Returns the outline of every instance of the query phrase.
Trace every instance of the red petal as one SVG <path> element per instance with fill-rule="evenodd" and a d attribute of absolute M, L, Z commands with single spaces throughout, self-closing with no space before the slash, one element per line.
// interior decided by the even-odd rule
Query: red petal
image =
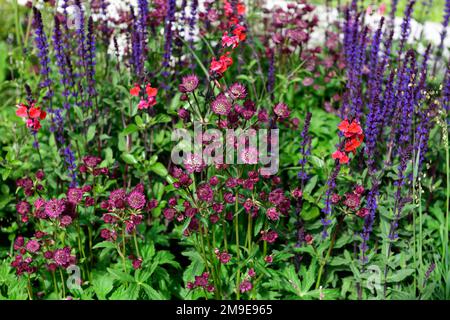
<path fill-rule="evenodd" d="M 358 122 L 354 121 L 353 121 L 348 128 L 348 132 L 355 134 L 362 134 L 362 129 Z"/>
<path fill-rule="evenodd" d="M 34 119 L 39 117 L 41 112 L 39 108 L 36 108 L 32 107 L 31 109 L 30 107 L 29 114 L 30 118 L 33 118 Z"/>
<path fill-rule="evenodd" d="M 140 87 L 138 86 L 136 86 L 130 89 L 130 94 L 133 96 L 138 96 L 140 91 Z"/>
<path fill-rule="evenodd" d="M 342 132 L 347 132 L 349 125 L 349 124 L 348 120 L 344 120 L 338 125 L 338 129 Z"/>
<path fill-rule="evenodd" d="M 23 106 L 20 106 L 16 111 L 16 115 L 20 117 L 28 117 L 28 112 L 27 107 Z"/>
<path fill-rule="evenodd" d="M 146 90 L 146 92 L 149 97 L 153 97 L 157 95 L 158 90 L 157 88 L 153 88 L 149 85 L 147 85 Z"/>

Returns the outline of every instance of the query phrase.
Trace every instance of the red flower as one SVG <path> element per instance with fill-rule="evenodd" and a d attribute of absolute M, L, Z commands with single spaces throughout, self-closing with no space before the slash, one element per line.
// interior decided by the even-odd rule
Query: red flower
<path fill-rule="evenodd" d="M 210 66 L 210 71 L 215 72 L 222 74 L 233 64 L 233 61 L 231 57 L 229 57 L 230 52 L 228 52 L 221 56 L 220 57 L 217 61 L 214 57 L 213 59 Z"/>
<path fill-rule="evenodd" d="M 157 102 L 155 97 L 153 96 L 151 96 L 149 97 L 147 103 L 148 101 L 148 106 L 151 107 L 155 105 L 156 103 Z"/>
<path fill-rule="evenodd" d="M 245 33 L 246 29 L 245 27 L 238 24 L 237 24 L 234 30 L 233 29 L 233 34 L 238 37 L 239 41 L 244 41 L 246 39 L 246 35 Z"/>
<path fill-rule="evenodd" d="M 349 159 L 346 153 L 342 152 L 338 150 L 332 154 L 332 158 L 334 159 L 338 159 L 340 163 L 341 164 L 345 164 L 349 162 Z"/>
<path fill-rule="evenodd" d="M 29 116 L 34 119 L 38 118 L 42 120 L 45 119 L 46 115 L 46 112 L 40 110 L 40 107 L 31 107 L 29 111 Z"/>
<path fill-rule="evenodd" d="M 135 85 L 134 87 L 130 89 L 130 94 L 133 96 L 139 96 L 140 90 L 141 90 L 139 86 L 140 85 Z"/>
<path fill-rule="evenodd" d="M 20 117 L 24 117 L 24 118 L 28 117 L 28 110 L 27 106 L 23 104 L 21 104 L 17 105 L 18 109 L 16 111 L 16 115 Z"/>
<path fill-rule="evenodd" d="M 26 118 L 26 123 L 27 127 L 33 129 L 34 131 L 38 131 L 41 127 L 40 120 L 42 120 L 46 118 L 46 112 L 40 109 L 40 107 L 35 107 L 34 103 L 32 103 L 30 107 L 22 103 L 21 103 L 17 105 L 18 109 L 16 111 L 16 115 L 23 118 Z"/>
<path fill-rule="evenodd" d="M 138 109 L 147 109 L 149 106 L 148 102 L 145 100 L 141 100 L 138 105 Z"/>
<path fill-rule="evenodd" d="M 149 85 L 148 83 L 146 87 L 146 92 L 149 97 L 155 97 L 157 95 L 158 91 L 158 89 L 156 88 L 151 87 L 150 83 Z"/>
<path fill-rule="evenodd" d="M 354 119 L 350 124 L 347 119 L 345 119 L 338 125 L 338 129 L 342 132 L 343 132 L 345 137 L 347 138 L 354 137 L 355 135 L 359 136 L 362 135 L 363 131 L 358 121 Z"/>
<path fill-rule="evenodd" d="M 339 159 L 341 164 L 348 163 L 349 159 L 347 153 L 351 152 L 355 152 L 358 147 L 362 144 L 364 138 L 363 131 L 358 121 L 353 119 L 351 123 L 345 118 L 338 126 L 338 128 L 344 135 L 345 138 L 344 151 L 338 150 L 332 155 L 333 159 Z"/>
<path fill-rule="evenodd" d="M 364 136 L 362 134 L 351 138 L 351 139 L 346 141 L 345 146 L 345 150 L 346 152 L 350 152 L 354 151 L 362 144 Z"/>
<path fill-rule="evenodd" d="M 222 46 L 225 47 L 230 47 L 230 45 L 233 49 L 237 47 L 240 41 L 239 37 L 235 35 L 230 37 L 227 32 L 226 31 L 222 37 Z"/>

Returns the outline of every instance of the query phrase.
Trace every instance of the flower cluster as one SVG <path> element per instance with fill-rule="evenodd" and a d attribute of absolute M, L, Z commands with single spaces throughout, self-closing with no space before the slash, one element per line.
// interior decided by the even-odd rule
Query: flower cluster
<path fill-rule="evenodd" d="M 103 228 L 100 235 L 104 240 L 114 241 L 117 239 L 117 235 L 123 229 L 129 234 L 130 234 L 136 231 L 136 227 L 142 222 L 143 218 L 142 211 L 146 209 L 147 201 L 144 192 L 144 187 L 142 184 L 138 184 L 133 190 L 128 193 L 123 189 L 118 189 L 111 191 L 108 200 L 101 202 L 101 208 L 108 211 L 107 213 L 103 214 L 102 219 L 104 223 L 108 225 L 108 228 Z"/>
<path fill-rule="evenodd" d="M 246 37 L 246 28 L 239 23 L 239 17 L 245 13 L 245 7 L 243 3 L 239 2 L 237 5 L 237 10 L 233 10 L 231 3 L 225 0 L 225 14 L 227 18 L 228 22 L 227 26 L 228 30 L 223 33 L 222 38 L 222 48 L 226 49 L 231 47 L 232 51 L 227 51 L 220 56 L 218 60 L 214 57 L 213 58 L 210 65 L 209 70 L 211 74 L 214 78 L 220 78 L 233 63 L 233 60 L 230 56 L 233 50 L 236 49 L 241 42 L 245 41 Z"/>
<path fill-rule="evenodd" d="M 47 114 L 44 110 L 42 110 L 40 106 L 36 106 L 35 102 L 33 102 L 29 105 L 20 102 L 17 106 L 16 115 L 20 117 L 25 119 L 27 127 L 31 129 L 33 132 L 37 132 L 41 127 L 40 121 L 45 119 Z"/>
<path fill-rule="evenodd" d="M 152 107 L 157 103 L 156 98 L 158 92 L 157 88 L 152 87 L 150 83 L 149 83 L 145 86 L 145 90 L 142 90 L 140 85 L 139 84 L 135 84 L 130 90 L 131 95 L 136 97 L 140 97 L 140 100 L 138 104 L 138 109 L 142 110 L 143 109 L 147 109 Z"/>
<path fill-rule="evenodd" d="M 352 153 L 356 153 L 356 149 L 362 144 L 364 137 L 362 129 L 358 121 L 357 120 L 353 120 L 350 122 L 346 119 L 339 124 L 338 128 L 342 133 L 344 137 L 344 141 L 343 148 L 339 149 L 333 153 L 332 158 L 339 160 L 340 164 L 345 164 L 349 162 L 348 154 L 354 152 Z"/>
<path fill-rule="evenodd" d="M 195 278 L 194 282 L 188 282 L 186 287 L 190 290 L 196 289 L 197 288 L 201 288 L 209 292 L 214 292 L 215 288 L 214 288 L 213 284 L 210 283 L 209 276 L 210 276 L 208 272 L 204 272 L 201 276 L 195 276 Z"/>

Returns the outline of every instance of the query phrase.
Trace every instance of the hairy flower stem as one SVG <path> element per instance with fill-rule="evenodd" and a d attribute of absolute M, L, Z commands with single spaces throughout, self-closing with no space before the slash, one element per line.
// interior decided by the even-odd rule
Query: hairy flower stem
<path fill-rule="evenodd" d="M 126 255 L 126 241 L 125 228 L 122 228 L 122 255 L 124 271 L 126 272 L 126 263 L 125 259 Z"/>
<path fill-rule="evenodd" d="M 210 273 L 208 261 L 205 250 L 204 249 L 203 237 L 201 232 L 197 232 L 200 234 L 200 242 L 196 233 L 197 246 L 200 247 L 200 250 L 196 249 L 200 252 L 200 254 L 204 261 L 205 267 L 207 272 Z"/>
<path fill-rule="evenodd" d="M 78 246 L 80 253 L 81 257 L 83 258 L 84 262 L 82 266 L 82 271 L 85 277 L 87 276 L 86 269 L 85 271 L 86 258 L 83 246 L 82 247 L 81 234 L 80 224 L 78 220 L 77 223 Z M 90 280 L 90 275 L 89 278 Z"/>
<path fill-rule="evenodd" d="M 214 292 L 215 294 L 216 299 L 220 299 L 220 285 L 219 276 L 214 263 L 214 256 L 213 249 L 214 249 L 211 245 L 210 240 L 208 234 L 208 230 L 205 228 L 206 241 L 210 255 L 210 261 L 212 270 L 212 274 L 214 281 L 215 285 L 216 284 Z"/>
<path fill-rule="evenodd" d="M 52 271 L 52 277 L 54 286 L 54 290 L 55 290 L 57 296 L 60 296 L 57 284 L 55 271 Z"/>
<path fill-rule="evenodd" d="M 59 271 L 61 279 L 62 293 L 62 297 L 65 298 L 66 296 L 65 283 L 64 285 L 65 281 L 64 276 L 63 277 L 62 269 L 59 269 Z"/>
<path fill-rule="evenodd" d="M 248 252 L 250 255 L 252 245 L 251 243 L 252 225 L 252 218 L 251 213 L 248 213 L 248 218 L 247 233 L 246 240 L 248 247 Z"/>
<path fill-rule="evenodd" d="M 228 252 L 227 234 L 226 229 L 226 223 L 225 219 L 223 219 L 222 224 L 223 237 L 225 250 L 226 251 Z"/>
<path fill-rule="evenodd" d="M 328 260 L 330 257 L 336 241 L 337 235 L 344 220 L 344 215 L 340 215 L 342 216 L 340 217 L 337 225 L 336 228 L 333 233 L 329 249 L 328 250 L 325 258 L 321 261 L 320 266 L 319 272 L 317 278 L 315 287 L 316 291 L 320 286 L 321 278 Z"/>
<path fill-rule="evenodd" d="M 139 248 L 137 240 L 136 231 L 134 231 L 133 234 L 134 243 L 136 251 L 137 257 L 139 258 L 141 257 Z"/>
<path fill-rule="evenodd" d="M 240 298 L 240 291 L 239 287 L 240 283 L 240 265 L 239 267 L 240 259 L 240 253 L 239 232 L 239 227 L 238 204 L 239 194 L 240 193 L 236 192 L 235 197 L 235 213 L 234 222 L 235 226 L 236 244 L 237 265 L 236 278 L 236 296 L 238 301 Z"/>
<path fill-rule="evenodd" d="M 27 286 L 28 294 L 30 300 L 33 300 L 33 293 L 31 285 L 30 275 L 28 274 L 27 282 Z"/>

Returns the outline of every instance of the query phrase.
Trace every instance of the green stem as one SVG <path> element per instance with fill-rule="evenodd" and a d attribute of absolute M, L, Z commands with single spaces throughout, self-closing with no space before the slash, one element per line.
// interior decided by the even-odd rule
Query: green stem
<path fill-rule="evenodd" d="M 62 298 L 65 298 L 66 297 L 65 286 L 64 281 L 64 277 L 61 269 L 59 269 L 60 277 L 61 277 L 62 287 Z"/>
<path fill-rule="evenodd" d="M 240 193 L 236 192 L 235 197 L 235 213 L 234 222 L 235 226 L 236 246 L 237 263 L 236 280 L 236 296 L 238 301 L 240 298 L 240 292 L 239 288 L 240 282 L 240 265 L 239 267 L 240 261 L 240 249 L 239 234 L 238 203 L 239 194 Z"/>
<path fill-rule="evenodd" d="M 52 275 L 54 287 L 55 291 L 58 297 L 59 295 L 60 299 L 62 297 L 60 296 L 57 284 L 55 272 L 56 271 L 52 271 Z"/>
<path fill-rule="evenodd" d="M 343 221 L 343 216 L 341 216 L 337 226 L 333 234 L 331 241 L 330 246 L 327 252 L 325 259 L 321 261 L 320 267 L 316 283 L 315 289 L 317 290 L 320 286 L 321 278 L 323 274 L 324 270 L 325 267 L 328 260 L 331 255 L 332 250 L 334 247 L 337 235 L 338 232 Z"/>
<path fill-rule="evenodd" d="M 33 293 L 31 285 L 30 275 L 28 273 L 27 284 L 27 288 L 30 301 L 31 300 L 33 300 Z"/>
<path fill-rule="evenodd" d="M 136 231 L 134 231 L 133 234 L 134 242 L 136 250 L 136 252 L 139 259 L 141 257 L 138 244 L 136 235 Z"/>

